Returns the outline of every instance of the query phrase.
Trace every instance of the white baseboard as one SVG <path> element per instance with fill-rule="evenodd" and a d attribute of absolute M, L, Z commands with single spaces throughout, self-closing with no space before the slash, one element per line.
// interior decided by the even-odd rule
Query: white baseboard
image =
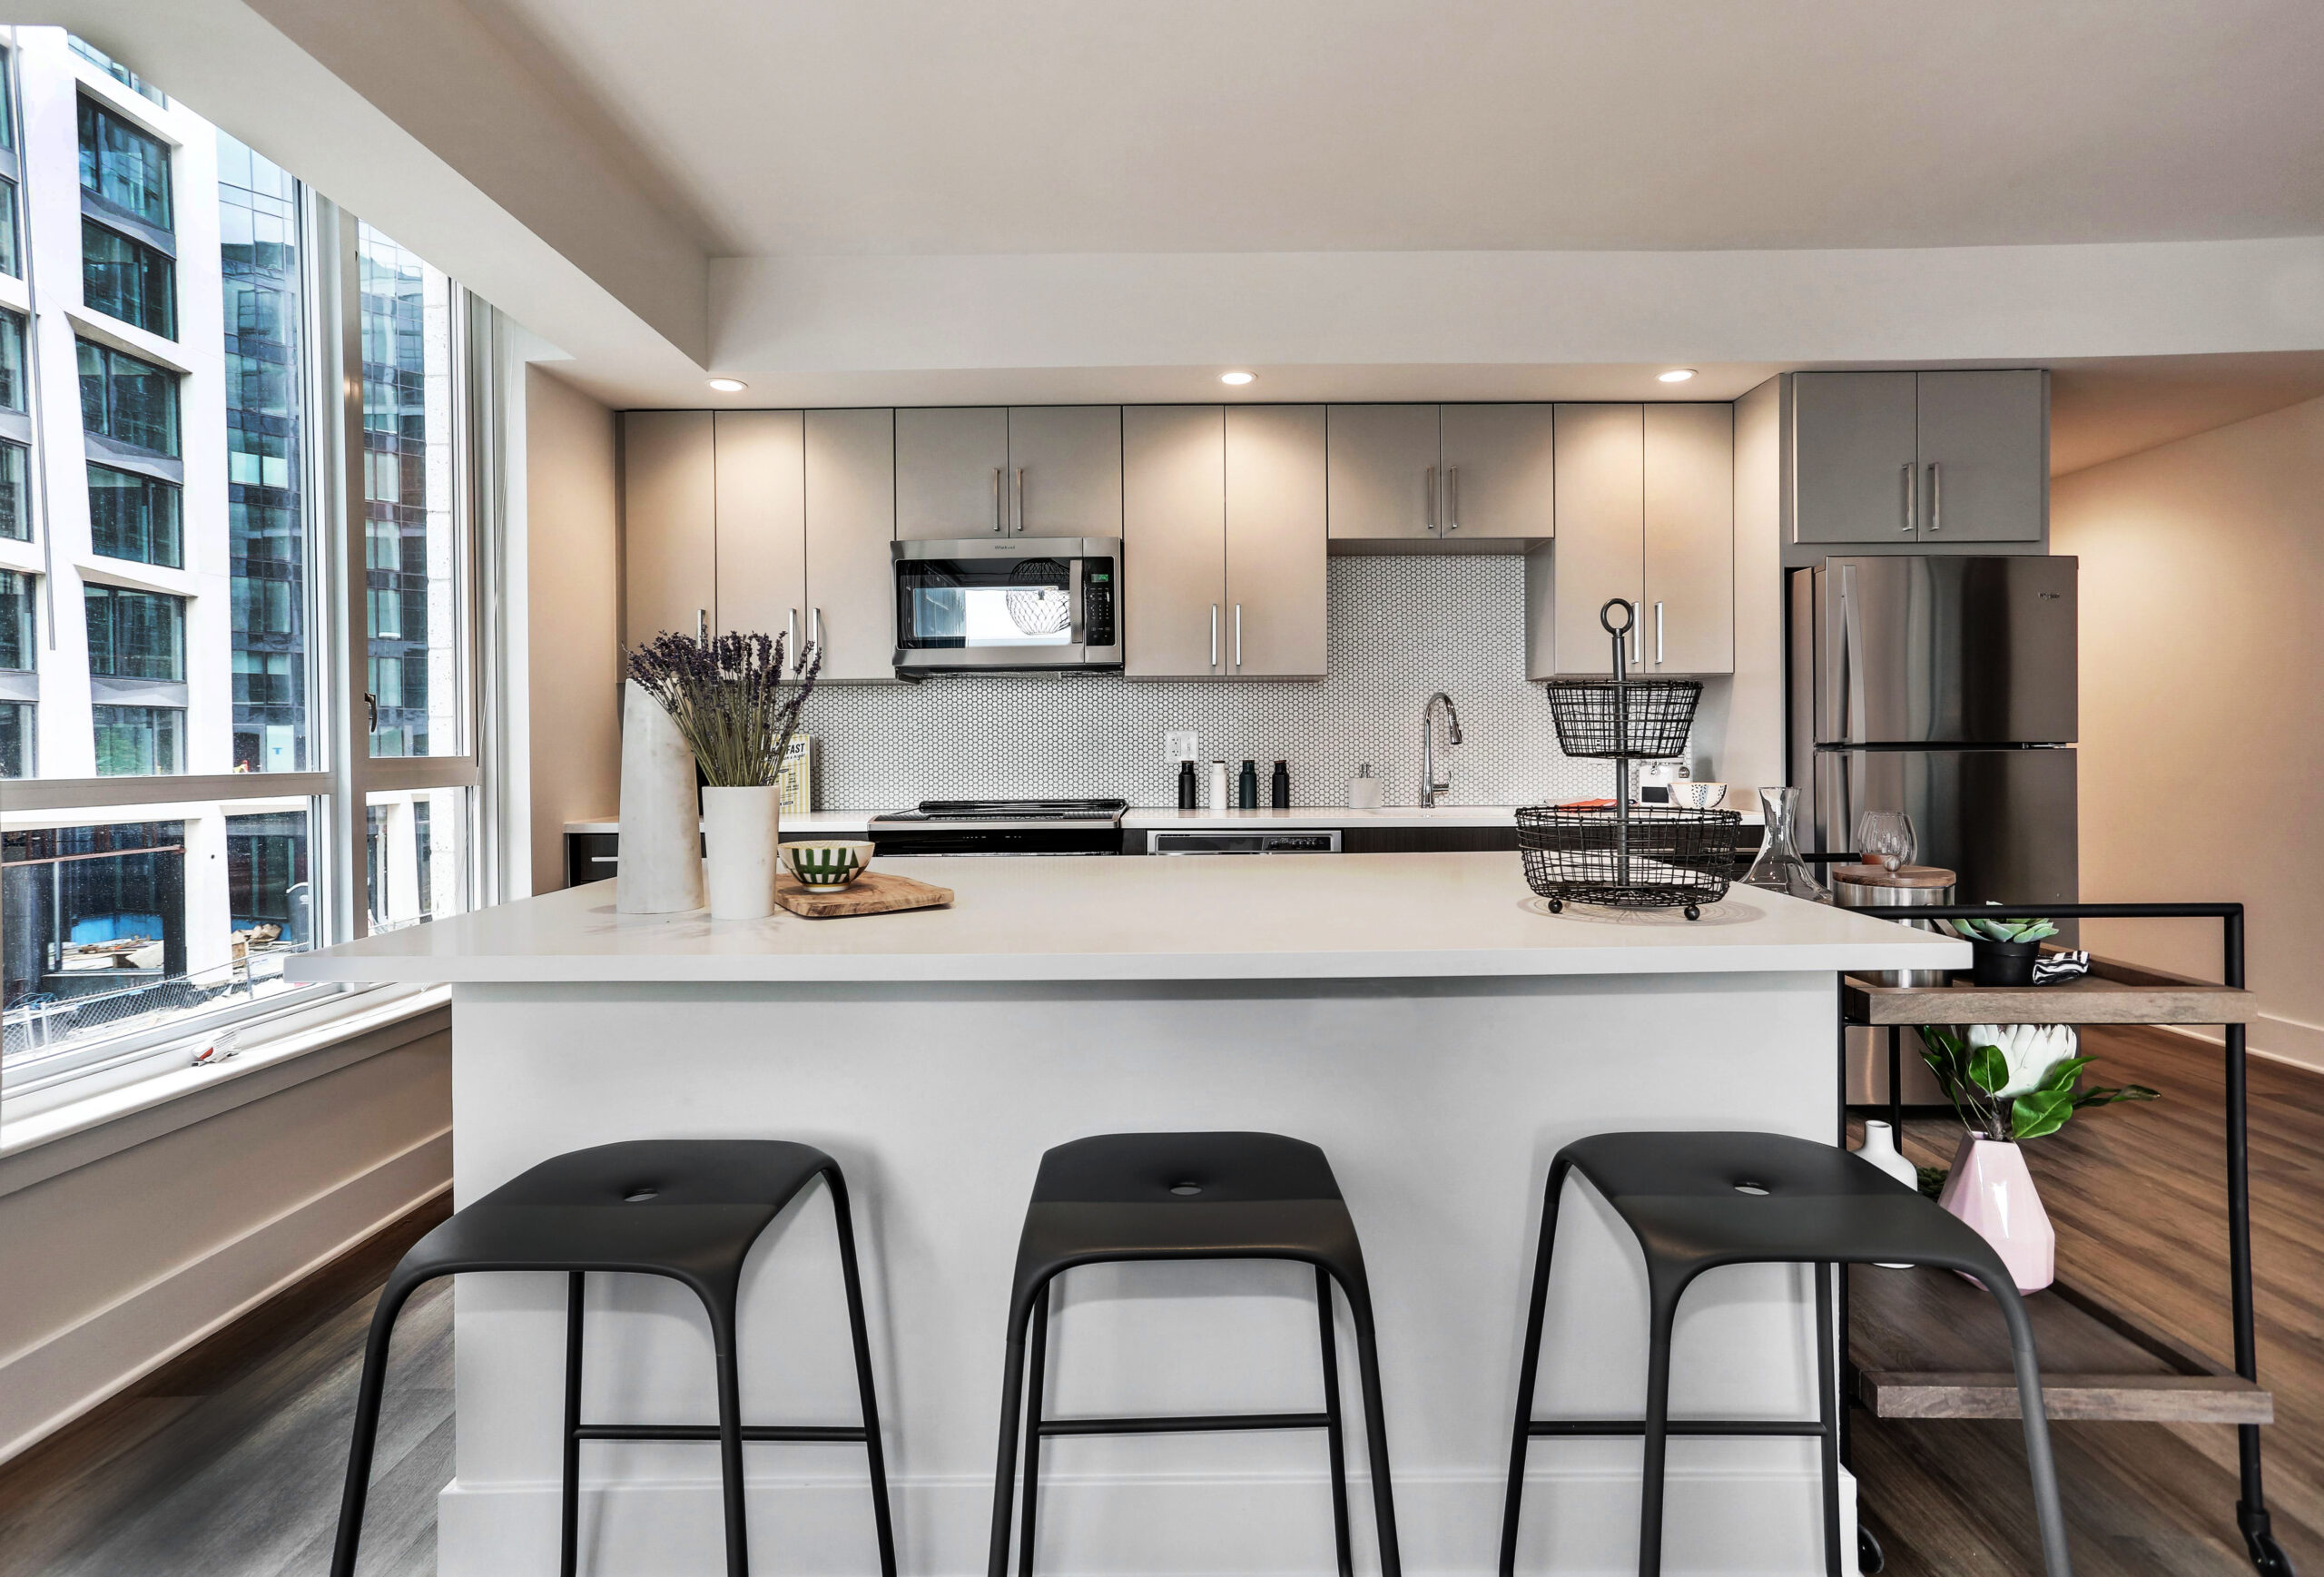
<path fill-rule="evenodd" d="M 2324 1073 L 2324 1029 L 2297 1020 L 2261 1014 L 2247 1027 L 2247 1050 L 2251 1056 Z M 2171 1027 L 2174 1032 L 2213 1045 L 2222 1044 L 2221 1033 L 2209 1027 Z"/>
<path fill-rule="evenodd" d="M 0 1360 L 0 1460 L 15 1455 L 449 1186 L 452 1140 L 448 1128 L 223 1243 L 216 1245 L 87 1316 Z"/>
<path fill-rule="evenodd" d="M 1037 1570 L 1046 1577 L 1328 1577 L 1334 1567 L 1327 1479 L 1314 1477 L 1043 1477 Z M 1680 1459 L 1704 1450 L 1698 1442 L 1675 1448 L 1665 1505 L 1665 1571 L 1730 1577 L 1795 1577 L 1824 1572 L 1817 1480 L 1812 1472 L 1726 1471 Z M 619 1483 L 583 1491 L 580 1567 L 650 1577 L 686 1577 L 723 1569 L 721 1497 L 715 1481 Z M 1535 1470 L 1529 1477 L 1518 1569 L 1528 1573 L 1631 1575 L 1637 1569 L 1638 1474 L 1633 1466 Z M 817 1476 L 752 1481 L 747 1493 L 752 1568 L 790 1577 L 855 1577 L 876 1569 L 868 1494 L 862 1478 Z M 438 1498 L 438 1577 L 500 1577 L 555 1562 L 560 1501 L 556 1484 L 469 1488 L 457 1481 Z M 1399 1476 L 1394 1489 L 1404 1570 L 1413 1577 L 1484 1577 L 1495 1569 L 1504 1480 L 1492 1474 Z M 913 1577 L 982 1577 L 993 1495 L 990 1477 L 891 1478 L 901 1571 Z M 1351 1513 L 1357 1571 L 1378 1572 L 1367 1483 L 1352 1474 Z M 1855 1487 L 1843 1475 L 1843 1565 L 1854 1570 Z"/>

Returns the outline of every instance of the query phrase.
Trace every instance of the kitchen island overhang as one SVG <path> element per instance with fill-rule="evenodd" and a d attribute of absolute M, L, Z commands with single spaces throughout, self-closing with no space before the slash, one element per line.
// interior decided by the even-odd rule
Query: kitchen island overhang
<path fill-rule="evenodd" d="M 1620 1129 L 1761 1129 L 1829 1140 L 1837 1116 L 1837 972 L 1965 965 L 1966 944 L 1740 888 L 1703 919 L 1534 913 L 1512 853 L 1183 860 L 882 862 L 956 889 L 952 910 L 825 922 L 615 916 L 607 883 L 387 934 L 300 961 L 305 978 L 453 982 L 456 1195 L 467 1200 L 552 1153 L 625 1138 L 768 1136 L 806 1139 L 838 1157 L 855 1190 L 904 1571 L 968 1574 L 983 1565 L 1009 1267 L 1039 1153 L 1084 1134 L 1145 1129 L 1265 1129 L 1314 1140 L 1328 1153 L 1362 1235 L 1376 1302 L 1404 1560 L 1413 1572 L 1492 1570 L 1528 1264 L 1550 1156 L 1582 1133 Z M 1045 1448 L 1039 1570 L 1134 1572 L 1327 1571 L 1332 1547 L 1321 1438 L 1288 1434 L 1055 1440 Z M 1305 1411 L 1318 1405 L 1311 1278 L 1294 1266 L 1236 1264 L 1095 1268 L 1068 1276 L 1053 1322 L 1052 1413 Z M 506 1572 L 554 1559 L 564 1312 L 561 1277 L 468 1278 L 458 1291 L 458 1475 L 441 1505 L 444 1572 Z M 826 1204 L 810 1197 L 754 1254 L 743 1302 L 745 1418 L 844 1423 L 855 1416 Z M 1813 1417 L 1812 1301 L 1804 1270 L 1748 1267 L 1707 1274 L 1682 1307 L 1673 1404 L 1688 1416 Z M 1773 1572 L 1822 1569 L 1810 1442 L 1686 1441 L 1671 1455 L 1669 1571 Z M 1643 1267 L 1594 1195 L 1567 1190 L 1538 1413 L 1636 1414 L 1644 1388 Z M 601 1571 L 693 1572 L 720 1564 L 714 1450 L 624 1444 L 585 1451 L 584 1558 Z M 707 1326 L 682 1292 L 637 1278 L 593 1277 L 585 1414 L 596 1420 L 702 1422 L 712 1399 Z M 752 1546 L 767 1571 L 870 1572 L 872 1548 L 860 1452 L 774 1444 L 750 1448 Z M 1621 1571 L 1634 1562 L 1637 1445 L 1594 1440 L 1534 1447 L 1521 1571 Z"/>

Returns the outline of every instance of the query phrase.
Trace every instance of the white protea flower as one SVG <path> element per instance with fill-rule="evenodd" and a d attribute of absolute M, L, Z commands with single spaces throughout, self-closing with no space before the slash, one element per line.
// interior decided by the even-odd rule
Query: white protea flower
<path fill-rule="evenodd" d="M 2079 1039 L 2073 1026 L 2025 1024 L 2008 1025 L 1975 1024 L 1968 1028 L 1967 1043 L 1973 1054 L 1980 1046 L 1990 1045 L 2001 1050 L 2008 1066 L 2008 1081 L 1993 1098 L 2004 1102 L 2042 1088 L 2058 1064 L 2077 1055 Z"/>

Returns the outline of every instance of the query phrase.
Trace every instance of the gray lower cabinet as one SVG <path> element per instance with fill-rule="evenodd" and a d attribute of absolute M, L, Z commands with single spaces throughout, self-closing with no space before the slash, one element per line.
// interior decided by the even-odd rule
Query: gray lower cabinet
<path fill-rule="evenodd" d="M 1440 419 L 1436 405 L 1334 405 L 1327 409 L 1328 533 L 1333 539 L 1363 540 L 1434 539 L 1438 535 Z"/>
<path fill-rule="evenodd" d="M 2048 495 L 2048 374 L 2032 370 L 1800 373 L 1788 375 L 1784 463 L 1790 540 L 1803 544 L 1909 544 L 1917 551 L 1951 543 L 2038 543 L 2046 538 Z"/>
<path fill-rule="evenodd" d="M 785 636 L 787 651 L 797 653 L 804 636 L 806 597 L 803 468 L 803 413 L 797 410 L 719 410 L 713 418 L 713 458 L 715 479 L 714 527 L 716 591 L 712 626 L 718 632 L 757 632 Z"/>
<path fill-rule="evenodd" d="M 1316 406 L 1128 407 L 1122 414 L 1125 668 L 1133 677 L 1295 677 L 1322 675 L 1326 655 L 1325 415 Z"/>
<path fill-rule="evenodd" d="M 1323 406 L 1231 406 L 1225 410 L 1226 592 L 1228 612 L 1222 642 L 1222 671 L 1241 677 L 1319 677 L 1326 672 L 1327 537 L 1326 412 Z"/>
<path fill-rule="evenodd" d="M 1012 534 L 1038 537 L 1114 537 L 1121 535 L 1123 468 L 1121 409 L 1113 406 L 1052 406 L 1009 409 L 1008 512 Z"/>
<path fill-rule="evenodd" d="M 805 593 L 809 633 L 823 653 L 822 677 L 834 681 L 894 681 L 894 575 L 891 547 L 895 520 L 893 412 L 884 409 L 809 410 L 803 418 L 803 478 Z"/>
<path fill-rule="evenodd" d="M 715 471 L 713 458 L 712 413 L 705 411 L 629 411 L 622 417 L 625 565 L 624 643 L 634 647 L 665 630 L 693 636 L 707 629 L 715 603 Z"/>
<path fill-rule="evenodd" d="M 997 408 L 902 408 L 894 411 L 895 536 L 900 540 L 957 539 L 1005 535 L 1009 527 L 1007 476 L 1009 461 L 1009 410 Z"/>
<path fill-rule="evenodd" d="M 1442 537 L 1447 541 L 1487 539 L 1544 539 L 1555 535 L 1553 407 L 1544 403 L 1447 405 L 1441 408 Z"/>

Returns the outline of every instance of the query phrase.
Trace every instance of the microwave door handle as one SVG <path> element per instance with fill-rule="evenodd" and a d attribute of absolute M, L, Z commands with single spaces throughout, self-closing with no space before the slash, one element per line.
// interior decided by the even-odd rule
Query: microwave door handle
<path fill-rule="evenodd" d="M 1067 561 L 1068 577 L 1069 638 L 1076 647 L 1086 647 L 1086 614 L 1084 599 L 1084 575 L 1086 560 L 1079 557 L 1073 557 Z"/>

